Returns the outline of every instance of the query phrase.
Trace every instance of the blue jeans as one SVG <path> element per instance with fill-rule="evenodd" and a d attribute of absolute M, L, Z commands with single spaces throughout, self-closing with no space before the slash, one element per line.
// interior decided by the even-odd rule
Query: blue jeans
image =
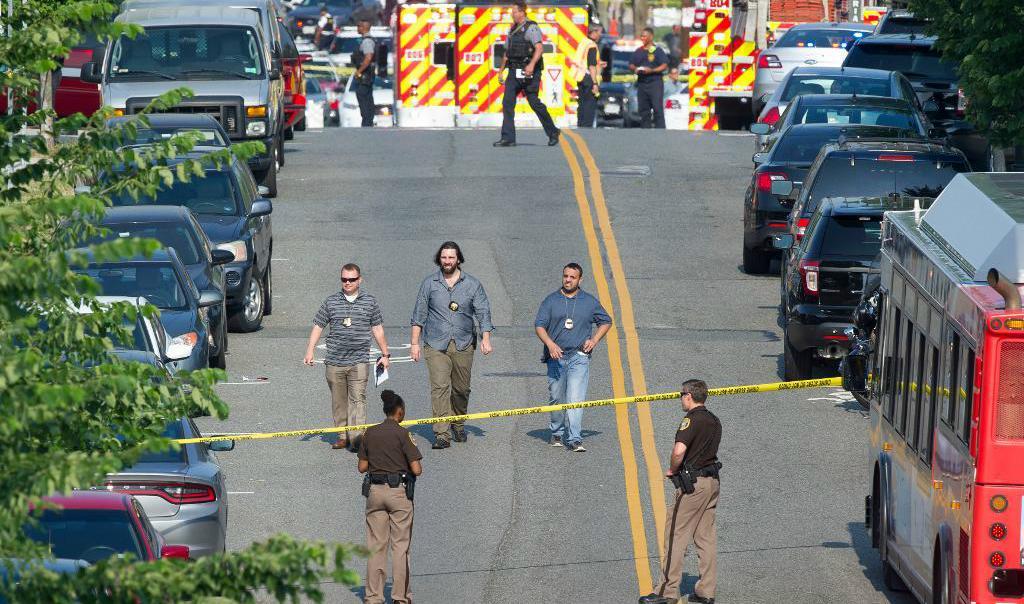
<path fill-rule="evenodd" d="M 585 400 L 588 385 L 590 357 L 571 350 L 560 359 L 551 359 L 547 361 L 550 402 L 554 404 L 580 402 Z M 549 426 L 552 436 L 561 437 L 565 443 L 574 444 L 582 441 L 582 409 L 572 409 L 565 411 L 551 412 Z"/>

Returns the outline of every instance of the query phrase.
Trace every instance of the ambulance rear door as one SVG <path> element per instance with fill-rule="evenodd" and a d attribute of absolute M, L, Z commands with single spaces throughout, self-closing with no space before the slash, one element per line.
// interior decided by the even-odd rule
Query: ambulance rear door
<path fill-rule="evenodd" d="M 397 124 L 404 127 L 451 127 L 455 121 L 455 69 L 454 58 L 455 36 L 455 4 L 402 4 L 399 8 L 396 31 L 396 86 Z"/>

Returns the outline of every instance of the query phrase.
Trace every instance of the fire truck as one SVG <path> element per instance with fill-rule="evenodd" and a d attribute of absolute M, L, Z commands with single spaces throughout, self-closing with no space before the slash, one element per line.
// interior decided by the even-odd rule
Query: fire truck
<path fill-rule="evenodd" d="M 512 26 L 510 6 L 493 1 L 472 0 L 458 3 L 408 3 L 400 5 L 394 14 L 397 124 L 406 127 L 495 127 L 501 124 L 503 86 L 498 81 L 508 33 Z M 585 0 L 550 0 L 529 6 L 526 16 L 538 24 L 544 36 L 544 69 L 541 75 L 541 96 L 557 126 L 565 126 L 575 121 L 576 105 L 575 84 L 568 75 L 569 63 L 579 43 L 585 38 L 591 9 Z M 540 126 L 524 98 L 520 98 L 517 107 L 517 126 Z"/>

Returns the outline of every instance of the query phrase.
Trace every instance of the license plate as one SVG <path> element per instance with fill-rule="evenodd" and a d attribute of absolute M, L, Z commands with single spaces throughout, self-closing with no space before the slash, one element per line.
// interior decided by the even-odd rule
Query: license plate
<path fill-rule="evenodd" d="M 605 106 L 605 113 L 611 115 L 616 115 L 620 114 L 621 110 L 620 106 L 617 104 L 609 104 Z"/>
<path fill-rule="evenodd" d="M 316 29 L 315 26 L 303 26 L 302 29 L 302 33 L 305 34 L 314 34 Z"/>

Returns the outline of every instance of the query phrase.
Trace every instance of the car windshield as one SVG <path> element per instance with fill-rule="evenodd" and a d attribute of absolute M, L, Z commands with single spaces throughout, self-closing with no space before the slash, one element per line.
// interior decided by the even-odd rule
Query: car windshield
<path fill-rule="evenodd" d="M 102 295 L 135 297 L 143 296 L 153 305 L 163 310 L 186 310 L 188 306 L 187 299 L 172 265 L 168 262 L 150 262 L 139 262 L 109 263 L 99 265 L 91 265 L 85 269 L 76 269 L 76 272 L 90 276 L 98 283 Z"/>
<path fill-rule="evenodd" d="M 847 48 L 855 41 L 866 36 L 869 32 L 829 28 L 827 29 L 792 29 L 785 33 L 772 47 L 778 48 Z"/>
<path fill-rule="evenodd" d="M 612 63 L 611 67 L 613 75 L 627 75 L 631 73 L 629 67 L 633 52 L 632 50 L 619 50 L 617 49 L 612 51 Z"/>
<path fill-rule="evenodd" d="M 889 106 L 866 106 L 862 104 L 843 106 L 834 105 L 820 106 L 814 106 L 802 105 L 797 108 L 789 123 L 862 125 L 891 127 L 917 131 L 921 129 L 914 113 L 908 108 Z"/>
<path fill-rule="evenodd" d="M 54 558 L 85 560 L 91 564 L 115 556 L 130 554 L 137 559 L 143 559 L 142 546 L 126 510 L 82 510 L 68 509 L 64 510 L 45 510 L 37 520 L 37 525 L 26 525 L 25 530 L 28 537 L 37 542 L 48 545 Z"/>
<path fill-rule="evenodd" d="M 262 45 L 254 30 L 250 28 L 226 26 L 180 27 L 152 27 L 133 39 L 123 36 L 117 39 L 111 52 L 110 75 L 111 79 L 152 79 L 156 77 L 164 79 L 255 79 L 263 74 Z"/>
<path fill-rule="evenodd" d="M 836 141 L 841 133 L 838 129 L 828 129 L 809 133 L 784 133 L 772 150 L 771 162 L 786 162 L 811 164 L 824 144 Z"/>
<path fill-rule="evenodd" d="M 804 215 L 810 215 L 822 199 L 829 197 L 878 197 L 885 198 L 895 194 L 907 197 L 935 198 L 956 174 L 970 170 L 966 164 L 926 159 L 906 161 L 903 155 L 892 154 L 893 160 L 886 159 L 858 158 L 852 161 L 850 157 L 830 157 L 824 160 L 814 179 L 803 209 Z"/>
<path fill-rule="evenodd" d="M 827 222 L 820 253 L 822 259 L 834 258 L 851 259 L 871 259 L 879 254 L 881 242 L 881 216 L 834 216 Z"/>
<path fill-rule="evenodd" d="M 822 75 L 798 75 L 794 74 L 788 81 L 781 97 L 782 102 L 787 102 L 799 96 L 810 94 L 851 94 L 890 97 L 890 84 L 888 79 L 877 79 L 839 75 L 834 76 Z"/>
<path fill-rule="evenodd" d="M 889 70 L 901 72 L 909 78 L 917 80 L 926 79 L 945 81 L 957 81 L 956 66 L 943 60 L 938 50 L 924 46 L 893 44 L 857 44 L 850 52 L 844 64 L 845 67 L 859 67 Z"/>
<path fill-rule="evenodd" d="M 114 206 L 147 205 L 177 205 L 187 207 L 197 214 L 228 216 L 240 215 L 234 181 L 229 172 L 208 170 L 203 178 L 194 178 L 188 182 L 176 180 L 171 187 L 159 190 L 154 197 L 142 196 L 137 200 L 125 191 L 111 195 L 111 201 Z"/>
<path fill-rule="evenodd" d="M 152 451 L 144 453 L 138 458 L 138 463 L 184 463 L 187 461 L 186 456 L 186 450 L 184 446 L 180 446 L 176 448 L 170 448 L 160 451 Z M 164 438 L 173 439 L 185 438 L 184 431 L 181 420 L 176 420 L 169 423 L 165 428 L 162 435 Z"/>
<path fill-rule="evenodd" d="M 170 138 L 175 135 L 187 132 L 197 132 L 200 137 L 199 145 L 228 147 L 229 143 L 223 136 L 221 132 L 215 129 L 195 128 L 160 128 L 148 129 L 138 129 L 134 139 L 130 141 L 126 141 L 126 145 L 142 145 L 156 143 Z"/>
<path fill-rule="evenodd" d="M 206 257 L 201 252 L 201 245 L 189 228 L 183 224 L 169 223 L 127 223 L 125 224 L 103 224 L 102 227 L 110 231 L 105 236 L 99 235 L 86 242 L 90 245 L 106 241 L 131 238 L 144 238 L 157 240 L 165 247 L 174 248 L 183 264 L 190 265 L 202 263 Z"/>
<path fill-rule="evenodd" d="M 926 19 L 909 16 L 887 17 L 882 23 L 877 33 L 882 34 L 916 34 L 920 35 L 924 34 L 929 23 Z"/>

